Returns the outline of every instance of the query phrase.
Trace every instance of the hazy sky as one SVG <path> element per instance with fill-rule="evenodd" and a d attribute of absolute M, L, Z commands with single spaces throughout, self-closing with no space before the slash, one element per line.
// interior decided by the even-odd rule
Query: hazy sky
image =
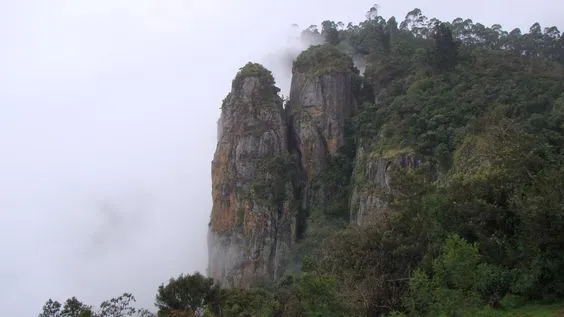
<path fill-rule="evenodd" d="M 289 27 L 293 22 L 305 27 L 328 18 L 345 22 L 361 20 L 373 1 L 288 0 L 284 1 L 245 0 L 232 1 L 152 0 L 0 0 L 0 316 L 35 316 L 49 297 L 62 301 L 73 295 L 93 305 L 127 291 L 132 292 L 143 306 L 151 309 L 157 285 L 182 272 L 206 271 L 206 235 L 211 205 L 210 164 L 216 144 L 216 124 L 221 103 L 237 70 L 248 61 L 259 61 L 271 68 L 284 89 L 289 83 L 285 54 L 293 42 L 289 41 Z M 530 2 L 508 1 L 386 1 L 379 2 L 384 17 L 394 15 L 400 20 L 413 8 L 420 7 L 427 16 L 450 20 L 461 15 L 487 24 L 500 23 L 508 29 L 517 26 L 526 29 L 537 20 L 543 25 L 562 25 L 563 2 L 552 0 Z"/>

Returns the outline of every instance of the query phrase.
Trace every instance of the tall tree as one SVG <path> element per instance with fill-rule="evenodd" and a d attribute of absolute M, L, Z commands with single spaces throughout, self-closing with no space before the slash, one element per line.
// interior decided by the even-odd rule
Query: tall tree
<path fill-rule="evenodd" d="M 120 317 L 133 316 L 137 311 L 132 305 L 135 301 L 135 297 L 129 293 L 125 293 L 117 298 L 115 298 L 105 301 L 100 304 L 100 311 L 96 315 L 96 317 Z"/>
<path fill-rule="evenodd" d="M 67 299 L 60 313 L 60 317 L 92 317 L 92 307 L 84 304 L 75 297 Z"/>
<path fill-rule="evenodd" d="M 327 20 L 322 22 L 322 31 L 321 33 L 327 43 L 335 45 L 339 43 L 339 33 L 337 29 L 337 25 L 336 23 L 332 21 Z"/>
<path fill-rule="evenodd" d="M 451 30 L 446 23 L 437 23 L 434 28 L 433 33 L 433 37 L 434 43 L 433 48 L 430 53 L 430 60 L 434 68 L 438 71 L 453 71 L 458 61 L 458 44 L 454 41 Z"/>
<path fill-rule="evenodd" d="M 39 314 L 38 317 L 59 317 L 60 315 L 60 310 L 62 305 L 57 301 L 53 301 L 52 299 L 49 299 L 44 305 L 42 309 L 42 313 Z"/>

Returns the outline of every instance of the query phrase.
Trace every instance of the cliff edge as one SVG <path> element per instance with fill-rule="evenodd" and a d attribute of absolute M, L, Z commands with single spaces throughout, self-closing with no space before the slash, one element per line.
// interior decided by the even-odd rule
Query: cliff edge
<path fill-rule="evenodd" d="M 218 142 L 212 165 L 212 190 L 213 204 L 208 237 L 209 259 L 209 275 L 225 286 L 246 286 L 259 279 L 271 279 L 280 275 L 283 261 L 292 241 L 294 222 L 291 211 L 292 199 L 291 181 L 286 177 L 289 158 L 287 147 L 287 134 L 285 116 L 281 99 L 271 73 L 259 64 L 249 63 L 242 68 L 233 81 L 232 90 L 224 100 L 218 130 Z"/>

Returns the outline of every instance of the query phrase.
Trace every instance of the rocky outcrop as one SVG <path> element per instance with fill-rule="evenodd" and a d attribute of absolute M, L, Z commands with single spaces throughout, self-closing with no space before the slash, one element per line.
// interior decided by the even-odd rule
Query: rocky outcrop
<path fill-rule="evenodd" d="M 336 154 L 339 148 L 344 145 L 345 137 L 345 122 L 354 113 L 356 105 L 353 92 L 353 78 L 355 70 L 351 59 L 331 46 L 314 46 L 302 53 L 297 59 L 294 65 L 288 109 L 291 137 L 301 162 L 305 187 L 303 191 L 302 204 L 303 209 L 311 204 L 312 194 L 311 187 L 315 176 L 326 167 L 329 157 Z"/>
<path fill-rule="evenodd" d="M 390 185 L 391 176 L 394 169 L 402 169 L 413 170 L 419 166 L 421 162 L 411 150 L 402 150 L 382 152 L 368 152 L 363 145 L 357 149 L 353 175 L 353 190 L 351 195 L 350 208 L 350 215 L 351 223 L 358 225 L 367 225 L 374 217 L 372 216 L 380 214 L 388 210 L 388 199 L 393 190 Z"/>
<path fill-rule="evenodd" d="M 209 260 L 208 275 L 227 287 L 232 286 L 244 287 L 259 279 L 271 279 L 280 275 L 295 231 L 294 226 L 292 189 L 287 166 L 290 162 L 287 147 L 287 127 L 282 103 L 270 72 L 257 64 L 249 63 L 240 70 L 233 82 L 232 89 L 223 102 L 221 117 L 218 123 L 218 142 L 212 165 L 212 191 L 213 203 L 208 238 Z"/>
<path fill-rule="evenodd" d="M 297 138 L 298 146 L 302 155 L 302 163 L 308 174 L 313 174 L 324 167 L 329 155 L 335 155 L 337 151 L 344 143 L 344 132 L 345 120 L 350 117 L 354 108 L 354 100 L 352 93 L 351 73 L 339 73 L 325 74 L 310 78 L 306 74 L 296 73 L 293 77 L 289 109 L 292 117 L 293 130 Z"/>
<path fill-rule="evenodd" d="M 250 63 L 243 67 L 234 80 L 231 91 L 223 103 L 221 116 L 218 122 L 218 142 L 212 165 L 212 187 L 213 204 L 208 239 L 209 258 L 208 275 L 224 286 L 246 287 L 258 280 L 272 280 L 282 275 L 289 259 L 289 251 L 294 241 L 303 236 L 308 210 L 313 200 L 322 201 L 324 186 L 317 186 L 314 193 L 313 186 L 316 175 L 326 167 L 331 156 L 335 155 L 345 142 L 345 122 L 354 113 L 356 105 L 353 91 L 356 72 L 351 59 L 331 46 L 317 46 L 304 51 L 294 63 L 290 100 L 285 110 L 271 73 L 260 65 Z"/>

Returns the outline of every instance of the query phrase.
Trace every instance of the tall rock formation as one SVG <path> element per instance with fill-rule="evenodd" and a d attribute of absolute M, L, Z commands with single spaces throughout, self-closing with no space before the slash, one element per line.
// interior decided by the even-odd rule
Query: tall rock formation
<path fill-rule="evenodd" d="M 258 64 L 249 63 L 242 68 L 233 81 L 231 91 L 223 102 L 221 117 L 218 123 L 218 142 L 212 165 L 212 189 L 213 205 L 208 237 L 209 261 L 208 274 L 224 286 L 234 286 L 245 287 L 260 279 L 272 279 L 281 275 L 295 231 L 291 180 L 288 166 L 291 162 L 288 152 L 287 128 L 282 101 L 278 94 L 279 89 L 274 86 L 274 80 L 270 72 Z"/>
<path fill-rule="evenodd" d="M 326 167 L 330 156 L 335 155 L 345 141 L 345 122 L 355 112 L 356 104 L 353 92 L 354 76 L 356 71 L 351 58 L 329 45 L 312 46 L 300 54 L 294 64 L 289 103 L 287 109 L 289 116 L 291 142 L 300 159 L 303 174 L 302 209 L 307 209 L 311 204 L 316 194 L 312 190 L 312 184 L 317 174 Z"/>
<path fill-rule="evenodd" d="M 287 267 L 290 249 L 294 241 L 303 235 L 309 209 L 313 204 L 322 205 L 323 198 L 331 192 L 331 186 L 313 186 L 318 174 L 327 167 L 329 161 L 345 143 L 345 123 L 355 111 L 354 86 L 357 73 L 351 58 L 331 46 L 313 46 L 301 54 L 294 64 L 289 104 L 285 110 L 271 73 L 260 65 L 249 63 L 238 73 L 232 84 L 232 90 L 223 102 L 221 117 L 218 121 L 218 142 L 212 165 L 212 187 L 213 205 L 208 239 L 209 259 L 208 275 L 224 286 L 246 287 L 261 279 L 272 280 L 282 275 Z"/>

